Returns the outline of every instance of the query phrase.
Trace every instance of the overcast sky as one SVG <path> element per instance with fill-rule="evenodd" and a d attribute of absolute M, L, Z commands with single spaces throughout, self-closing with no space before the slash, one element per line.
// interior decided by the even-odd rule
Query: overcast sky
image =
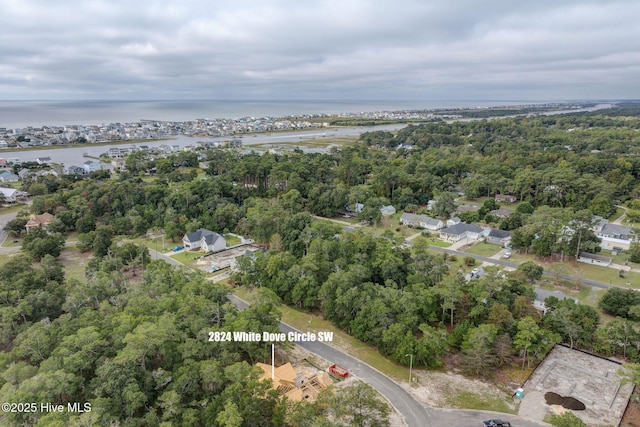
<path fill-rule="evenodd" d="M 424 100 L 532 100 L 640 98 L 640 1 L 634 0 L 191 0 L 0 0 L 0 99 L 129 99 L 133 100 L 182 99 L 301 100 L 307 99 Z"/>

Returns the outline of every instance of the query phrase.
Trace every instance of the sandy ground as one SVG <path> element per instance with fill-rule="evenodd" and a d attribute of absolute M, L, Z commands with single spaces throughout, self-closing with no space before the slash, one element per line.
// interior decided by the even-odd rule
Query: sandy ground
<path fill-rule="evenodd" d="M 455 396 L 463 392 L 468 392 L 489 398 L 504 399 L 505 395 L 503 391 L 492 385 L 479 380 L 470 379 L 458 374 L 450 372 L 436 372 L 430 371 L 418 372 L 414 371 L 413 376 L 417 378 L 410 390 L 413 396 L 419 401 L 424 404 L 435 407 L 451 407 L 447 401 L 447 397 Z M 403 386 L 409 391 L 408 384 L 404 382 Z"/>

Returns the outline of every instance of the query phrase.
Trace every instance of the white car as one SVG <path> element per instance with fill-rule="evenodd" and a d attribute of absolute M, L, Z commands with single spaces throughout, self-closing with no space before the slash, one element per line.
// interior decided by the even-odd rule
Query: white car
<path fill-rule="evenodd" d="M 512 253 L 511 251 L 505 251 L 502 257 L 503 258 L 507 259 L 511 257 Z"/>

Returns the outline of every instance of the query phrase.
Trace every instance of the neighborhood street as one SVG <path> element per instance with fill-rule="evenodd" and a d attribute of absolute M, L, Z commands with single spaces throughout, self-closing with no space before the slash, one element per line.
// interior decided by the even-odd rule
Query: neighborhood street
<path fill-rule="evenodd" d="M 511 421 L 512 425 L 526 427 L 538 427 L 548 425 L 512 415 L 485 411 L 469 410 L 456 410 L 427 407 L 416 400 L 406 389 L 384 374 L 367 364 L 329 345 L 317 342 L 300 342 L 296 344 L 308 351 L 313 353 L 331 363 L 335 363 L 348 369 L 350 374 L 354 375 L 371 386 L 387 399 L 402 416 L 409 427 L 442 426 L 446 425 L 460 427 L 478 427 L 484 419 L 502 418 Z M 248 308 L 248 303 L 234 295 L 229 294 L 228 298 L 240 309 Z M 298 330 L 282 322 L 280 328 L 285 333 Z"/>

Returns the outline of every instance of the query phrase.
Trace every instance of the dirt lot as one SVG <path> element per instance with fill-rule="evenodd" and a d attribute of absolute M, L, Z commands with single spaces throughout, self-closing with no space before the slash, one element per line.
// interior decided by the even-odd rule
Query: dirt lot
<path fill-rule="evenodd" d="M 259 247 L 251 245 L 245 245 L 226 250 L 200 258 L 196 262 L 197 267 L 207 272 L 212 271 L 212 267 L 218 270 L 232 266 L 236 258 L 243 255 L 247 250 L 252 251 L 259 250 Z"/>
<path fill-rule="evenodd" d="M 537 368 L 525 384 L 525 396 L 520 407 L 520 415 L 534 419 L 537 417 L 541 420 L 545 413 L 553 411 L 559 413 L 565 410 L 562 406 L 547 404 L 543 396 L 548 392 L 552 392 L 564 397 L 571 397 L 577 399 L 585 405 L 587 409 L 571 411 L 590 426 L 605 425 L 619 425 L 634 387 L 630 384 L 622 384 L 616 372 L 621 365 L 613 361 L 558 345 L 551 350 L 545 359 Z"/>

